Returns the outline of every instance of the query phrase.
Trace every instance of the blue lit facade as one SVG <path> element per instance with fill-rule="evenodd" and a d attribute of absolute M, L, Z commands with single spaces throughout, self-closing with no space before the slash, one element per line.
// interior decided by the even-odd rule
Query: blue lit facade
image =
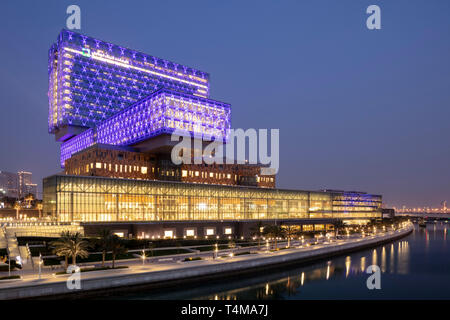
<path fill-rule="evenodd" d="M 61 143 L 61 166 L 64 167 L 64 163 L 71 155 L 87 148 L 96 143 L 126 146 L 135 144 L 161 134 L 170 134 L 176 129 L 181 129 L 194 136 L 209 140 L 215 137 L 227 138 L 231 125 L 231 108 L 229 104 L 166 89 L 161 89 L 112 116 L 95 127 L 87 130 L 71 139 Z"/>
<path fill-rule="evenodd" d="M 56 43 L 52 45 L 49 51 L 48 71 L 49 75 L 49 88 L 48 92 L 49 106 L 48 128 L 50 133 L 55 133 L 63 126 L 93 127 L 113 115 L 155 91 L 161 88 L 167 88 L 201 97 L 209 97 L 209 75 L 204 72 L 162 59 L 96 39 L 67 30 L 62 30 Z"/>

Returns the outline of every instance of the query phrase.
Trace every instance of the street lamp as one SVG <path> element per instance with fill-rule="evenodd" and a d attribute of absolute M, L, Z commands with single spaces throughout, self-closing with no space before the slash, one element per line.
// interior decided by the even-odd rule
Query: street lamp
<path fill-rule="evenodd" d="M 142 258 L 143 265 L 145 265 L 145 261 L 146 255 L 145 254 L 145 250 L 142 250 L 142 254 L 141 258 Z"/>
<path fill-rule="evenodd" d="M 218 245 L 216 242 L 215 247 L 215 258 L 218 258 Z"/>
<path fill-rule="evenodd" d="M 39 253 L 39 260 L 38 264 L 39 268 L 39 272 L 38 279 L 41 279 L 41 266 L 43 262 L 41 253 Z"/>

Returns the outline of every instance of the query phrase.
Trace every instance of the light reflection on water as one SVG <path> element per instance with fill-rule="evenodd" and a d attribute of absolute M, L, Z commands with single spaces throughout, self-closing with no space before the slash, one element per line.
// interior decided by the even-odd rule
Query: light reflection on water
<path fill-rule="evenodd" d="M 393 243 L 389 243 L 379 247 L 335 258 L 329 261 L 323 261 L 312 265 L 276 271 L 272 270 L 251 276 L 243 276 L 236 280 L 218 281 L 194 286 L 181 290 L 168 290 L 150 293 L 142 293 L 130 295 L 120 298 L 133 299 L 211 299 L 230 300 L 253 299 L 407 299 L 450 298 L 447 288 L 450 287 L 450 254 L 446 251 L 447 245 L 447 224 L 442 222 L 428 224 L 426 229 L 417 226 L 412 234 L 407 237 Z M 381 280 L 381 290 L 369 290 L 366 286 L 366 281 L 369 276 L 366 272 L 367 267 L 372 264 L 379 264 L 382 273 Z"/>

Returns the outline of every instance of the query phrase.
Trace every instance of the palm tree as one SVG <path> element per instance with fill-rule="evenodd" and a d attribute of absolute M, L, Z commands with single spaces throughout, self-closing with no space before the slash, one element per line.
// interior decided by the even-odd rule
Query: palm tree
<path fill-rule="evenodd" d="M 104 267 L 106 258 L 107 251 L 110 249 L 111 231 L 107 229 L 101 229 L 98 234 L 98 237 L 95 242 L 98 246 L 102 253 L 102 267 Z"/>
<path fill-rule="evenodd" d="M 292 238 L 297 235 L 299 235 L 299 231 L 297 227 L 290 225 L 285 225 L 287 226 L 283 226 L 284 235 L 288 238 L 288 243 L 287 247 L 290 247 L 291 239 Z"/>
<path fill-rule="evenodd" d="M 115 260 L 117 255 L 127 253 L 127 249 L 123 246 L 122 240 L 116 235 L 112 235 L 110 238 L 110 246 L 112 254 L 112 267 L 114 270 L 115 266 Z"/>
<path fill-rule="evenodd" d="M 39 212 L 39 219 L 43 218 L 42 217 L 42 213 L 43 205 L 42 203 L 38 203 L 37 206 L 37 208 Z"/>
<path fill-rule="evenodd" d="M 70 252 L 68 248 L 70 247 L 70 232 L 66 231 L 68 232 L 62 232 L 60 238 L 50 243 L 50 245 L 54 247 L 53 252 L 58 256 L 63 256 L 65 259 L 65 269 L 69 268 L 68 267 L 68 259 L 70 255 Z"/>
<path fill-rule="evenodd" d="M 263 233 L 267 236 L 273 238 L 275 238 L 275 250 L 277 250 L 277 241 L 279 237 L 284 237 L 285 233 L 283 229 L 280 226 L 276 225 L 271 225 L 264 227 Z"/>
<path fill-rule="evenodd" d="M 258 241 L 258 248 L 259 250 L 260 246 L 261 239 L 263 235 L 264 224 L 260 221 L 258 221 L 257 225 L 251 228 L 251 235 L 257 237 Z"/>
<path fill-rule="evenodd" d="M 345 224 L 342 219 L 338 219 L 334 221 L 333 224 L 335 230 L 336 236 L 338 236 L 339 230 L 345 227 Z"/>
<path fill-rule="evenodd" d="M 14 209 L 16 210 L 16 220 L 20 219 L 19 218 L 19 211 L 20 213 L 21 206 L 19 201 L 16 201 L 14 205 Z"/>
<path fill-rule="evenodd" d="M 82 258 L 87 258 L 89 255 L 88 251 L 89 243 L 85 240 L 83 240 L 82 236 L 79 232 L 73 233 L 69 231 L 66 231 L 61 234 L 61 238 L 51 243 L 55 247 L 54 252 L 59 256 L 64 256 L 66 260 L 66 269 L 67 267 L 67 261 L 69 256 L 73 257 L 72 258 L 72 264 L 76 266 L 76 259 L 78 256 Z"/>

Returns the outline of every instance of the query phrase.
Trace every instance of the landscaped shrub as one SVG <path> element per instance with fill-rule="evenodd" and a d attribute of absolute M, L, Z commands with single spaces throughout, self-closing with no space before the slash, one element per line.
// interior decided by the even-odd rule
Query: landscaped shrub
<path fill-rule="evenodd" d="M 10 276 L 0 277 L 0 280 L 6 280 L 15 279 L 19 279 L 21 278 L 20 275 L 14 275 Z"/>

